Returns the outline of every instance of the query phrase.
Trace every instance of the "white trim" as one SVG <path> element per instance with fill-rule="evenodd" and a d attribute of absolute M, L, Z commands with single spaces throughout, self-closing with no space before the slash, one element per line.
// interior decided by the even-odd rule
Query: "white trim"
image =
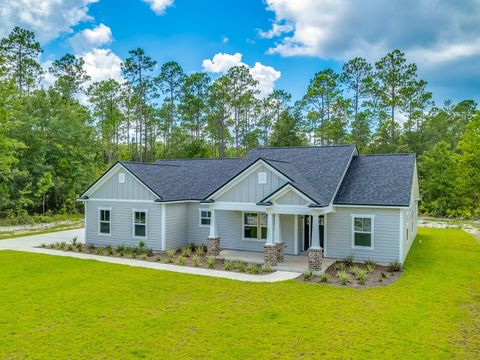
<path fill-rule="evenodd" d="M 248 241 L 263 242 L 268 241 L 269 234 L 271 233 L 272 239 L 273 239 L 274 235 L 274 230 L 272 227 L 272 231 L 269 231 L 269 217 L 272 216 L 273 218 L 273 214 L 264 212 L 246 211 L 242 212 L 242 241 Z M 252 213 L 256 213 L 257 215 L 257 226 L 256 224 L 257 232 L 257 238 L 246 238 L 245 235 L 245 226 L 251 227 L 255 227 L 254 226 L 248 225 L 245 224 L 245 216 L 246 212 L 247 214 Z M 261 226 L 261 222 L 260 217 L 261 213 L 267 215 L 267 225 L 265 226 Z M 261 238 L 261 229 L 266 227 L 267 229 L 267 238 L 265 239 Z M 273 242 L 274 240 L 272 240 L 272 244 Z"/>
<path fill-rule="evenodd" d="M 217 210 L 234 210 L 250 212 L 265 212 L 266 210 L 266 206 L 261 206 L 254 203 L 229 202 L 216 202 L 209 206 L 212 207 L 210 208 Z"/>
<path fill-rule="evenodd" d="M 132 209 L 132 236 L 134 239 L 145 240 L 148 238 L 148 209 L 134 209 L 136 208 Z M 139 236 L 135 235 L 135 224 L 136 226 L 135 219 L 135 212 L 144 212 L 145 214 L 145 224 L 140 224 L 140 223 L 137 225 L 145 225 L 145 236 Z"/>
<path fill-rule="evenodd" d="M 333 204 L 333 207 L 348 208 L 370 208 L 374 209 L 378 208 L 385 209 L 402 209 L 410 207 L 408 206 L 392 206 L 372 205 L 349 205 L 337 204 Z"/>
<path fill-rule="evenodd" d="M 110 207 L 97 207 L 97 215 L 98 235 L 101 236 L 111 236 L 112 230 L 112 208 Z M 102 210 L 105 211 L 109 211 L 109 219 L 108 224 L 109 222 L 109 233 L 104 233 L 100 232 L 100 224 L 101 220 L 100 213 Z M 105 222 L 107 221 L 102 221 Z"/>
<path fill-rule="evenodd" d="M 327 257 L 327 237 L 328 239 L 327 232 L 328 231 L 327 224 L 327 215 L 329 214 L 324 214 L 323 217 L 324 224 L 324 228 L 323 233 L 324 231 L 323 237 L 324 241 L 323 248 L 323 256 L 326 257 Z"/>
<path fill-rule="evenodd" d="M 322 215 L 326 213 L 333 212 L 333 210 L 331 207 L 319 208 L 311 208 L 306 205 L 274 205 L 268 206 L 262 205 L 258 205 L 254 203 L 236 202 L 214 202 L 209 207 L 213 209 L 220 210 L 229 210 L 251 212 L 266 212 L 267 210 L 276 213 L 288 215 L 316 215 Z"/>
<path fill-rule="evenodd" d="M 351 214 L 351 220 L 352 218 L 351 224 L 352 228 L 351 235 L 351 247 L 354 249 L 370 250 L 374 250 L 374 223 L 375 215 L 369 214 Z M 354 241 L 355 237 L 355 218 L 370 218 L 371 220 L 371 232 L 370 230 L 371 238 L 371 246 L 367 247 L 368 246 L 356 246 Z M 363 233 L 369 233 L 367 232 L 360 232 Z"/>
<path fill-rule="evenodd" d="M 86 202 L 91 202 L 89 201 L 96 202 L 128 202 L 133 203 L 131 202 L 138 203 L 155 203 L 155 201 L 153 200 L 145 200 L 125 199 L 114 199 L 94 198 L 90 198 L 92 199 L 83 200 Z"/>
<path fill-rule="evenodd" d="M 127 172 L 140 184 L 152 194 L 155 198 L 156 198 L 160 197 L 156 194 L 150 189 L 142 182 L 131 172 L 125 167 L 120 163 L 118 163 L 112 167 L 109 171 L 101 176 L 93 186 L 85 191 L 81 196 L 85 196 L 86 195 L 90 197 L 92 195 L 112 177 L 116 171 L 120 168 L 124 169 Z"/>
<path fill-rule="evenodd" d="M 163 203 L 161 205 L 161 248 L 164 252 L 166 249 L 166 205 L 167 204 Z"/>
<path fill-rule="evenodd" d="M 216 199 L 232 188 L 257 170 L 262 166 L 266 167 L 270 171 L 287 182 L 291 180 L 261 159 L 254 164 L 254 165 L 247 169 L 242 172 L 230 180 L 219 188 L 214 192 L 207 197 L 211 199 Z"/>
<path fill-rule="evenodd" d="M 305 201 L 307 202 L 307 205 L 314 203 L 315 203 L 315 201 L 304 194 L 290 184 L 286 184 L 288 185 L 284 185 L 279 191 L 278 189 L 273 192 L 268 197 L 264 198 L 264 201 L 275 201 L 285 195 L 290 191 L 291 191 L 295 194 L 300 197 Z M 295 205 L 291 205 L 281 204 L 282 205 L 290 206 L 294 206 Z"/>
<path fill-rule="evenodd" d="M 298 245 L 299 238 L 298 235 L 298 229 L 299 231 L 298 224 L 298 220 L 299 216 L 298 215 L 294 215 L 294 254 L 297 255 L 299 254 Z"/>
<path fill-rule="evenodd" d="M 399 238 L 399 262 L 402 263 L 403 263 L 404 258 L 403 260 L 404 241 L 404 214 L 403 210 L 400 210 L 400 219 Z"/>
<path fill-rule="evenodd" d="M 210 223 L 212 218 L 211 214 L 211 210 L 208 208 L 199 208 L 199 227 L 210 227 L 210 224 L 207 225 L 203 224 L 202 223 L 202 218 L 209 219 L 210 219 Z M 210 216 L 208 217 L 202 217 L 201 213 L 203 212 L 201 211 L 205 212 L 209 212 L 210 214 Z"/>

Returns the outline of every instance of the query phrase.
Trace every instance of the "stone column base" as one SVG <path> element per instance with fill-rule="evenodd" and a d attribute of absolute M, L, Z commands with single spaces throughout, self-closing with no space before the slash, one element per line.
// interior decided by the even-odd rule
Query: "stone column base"
<path fill-rule="evenodd" d="M 217 237 L 210 237 L 210 235 L 207 239 L 207 251 L 208 255 L 218 256 L 220 253 L 220 237 L 216 236 Z"/>
<path fill-rule="evenodd" d="M 278 253 L 277 246 L 273 244 L 272 245 L 268 244 L 264 245 L 264 262 L 272 266 L 273 266 L 277 265 L 278 261 Z"/>
<path fill-rule="evenodd" d="M 308 264 L 309 270 L 316 271 L 316 272 L 321 271 L 322 265 L 322 248 L 310 248 L 308 251 Z"/>
<path fill-rule="evenodd" d="M 284 242 L 278 242 L 280 243 L 275 243 L 275 244 L 277 248 L 277 262 L 281 263 L 284 262 L 284 246 L 285 248 Z"/>

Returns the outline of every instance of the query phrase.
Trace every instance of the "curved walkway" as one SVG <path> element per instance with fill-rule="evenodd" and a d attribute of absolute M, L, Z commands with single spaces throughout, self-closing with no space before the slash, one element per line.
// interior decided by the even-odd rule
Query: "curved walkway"
<path fill-rule="evenodd" d="M 43 244 L 49 244 L 57 242 L 70 242 L 73 237 L 77 237 L 80 242 L 84 242 L 84 229 L 76 229 L 45 234 L 14 238 L 15 239 L 0 240 L 0 250 L 10 250 L 51 255 L 93 260 L 109 263 L 145 268 L 197 275 L 207 276 L 249 282 L 276 282 L 288 280 L 298 277 L 302 273 L 286 271 L 278 271 L 265 275 L 253 275 L 249 274 L 199 268 L 160 263 L 131 259 L 103 256 L 42 248 L 37 247 Z"/>

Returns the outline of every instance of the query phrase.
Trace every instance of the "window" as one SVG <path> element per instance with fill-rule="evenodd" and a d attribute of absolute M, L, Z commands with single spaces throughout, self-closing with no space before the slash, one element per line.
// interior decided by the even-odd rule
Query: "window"
<path fill-rule="evenodd" d="M 133 224 L 134 228 L 134 237 L 146 237 L 146 223 L 147 225 L 146 218 L 146 211 L 134 210 Z"/>
<path fill-rule="evenodd" d="M 199 215 L 200 220 L 198 221 L 200 221 L 199 225 L 202 226 L 209 226 L 211 222 L 211 211 L 210 211 L 206 209 L 199 209 L 200 217 Z"/>
<path fill-rule="evenodd" d="M 125 183 L 125 173 L 119 173 L 118 176 L 119 183 Z"/>
<path fill-rule="evenodd" d="M 100 208 L 99 211 L 99 234 L 110 235 L 111 231 L 111 209 L 104 209 Z"/>
<path fill-rule="evenodd" d="M 267 215 L 264 213 L 244 213 L 243 220 L 243 235 L 244 239 L 253 240 L 263 240 L 267 238 Z"/>
<path fill-rule="evenodd" d="M 373 216 L 364 216 L 366 215 L 359 216 L 355 215 L 352 216 L 353 220 L 353 247 L 366 248 L 373 248 Z"/>
<path fill-rule="evenodd" d="M 267 184 L 267 173 L 265 172 L 259 172 L 258 175 L 258 183 L 261 184 Z"/>

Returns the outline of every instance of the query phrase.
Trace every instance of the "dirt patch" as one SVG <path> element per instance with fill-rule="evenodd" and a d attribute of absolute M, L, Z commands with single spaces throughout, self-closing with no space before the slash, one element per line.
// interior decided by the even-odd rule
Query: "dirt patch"
<path fill-rule="evenodd" d="M 402 275 L 403 271 L 389 271 L 389 267 L 380 265 L 374 265 L 374 269 L 369 271 L 364 263 L 354 263 L 350 265 L 346 265 L 345 262 L 338 261 L 329 267 L 328 267 L 325 273 L 327 280 L 325 282 L 325 276 L 319 275 L 314 275 L 308 280 L 305 279 L 305 275 L 299 276 L 296 280 L 301 282 L 305 282 L 318 285 L 331 285 L 339 287 L 346 287 L 358 289 L 363 289 L 372 287 L 385 286 L 397 281 Z M 365 275 L 365 280 L 364 284 L 359 283 L 356 273 L 358 270 L 369 273 Z M 344 285 L 337 273 L 344 271 L 346 273 L 349 281 Z"/>

